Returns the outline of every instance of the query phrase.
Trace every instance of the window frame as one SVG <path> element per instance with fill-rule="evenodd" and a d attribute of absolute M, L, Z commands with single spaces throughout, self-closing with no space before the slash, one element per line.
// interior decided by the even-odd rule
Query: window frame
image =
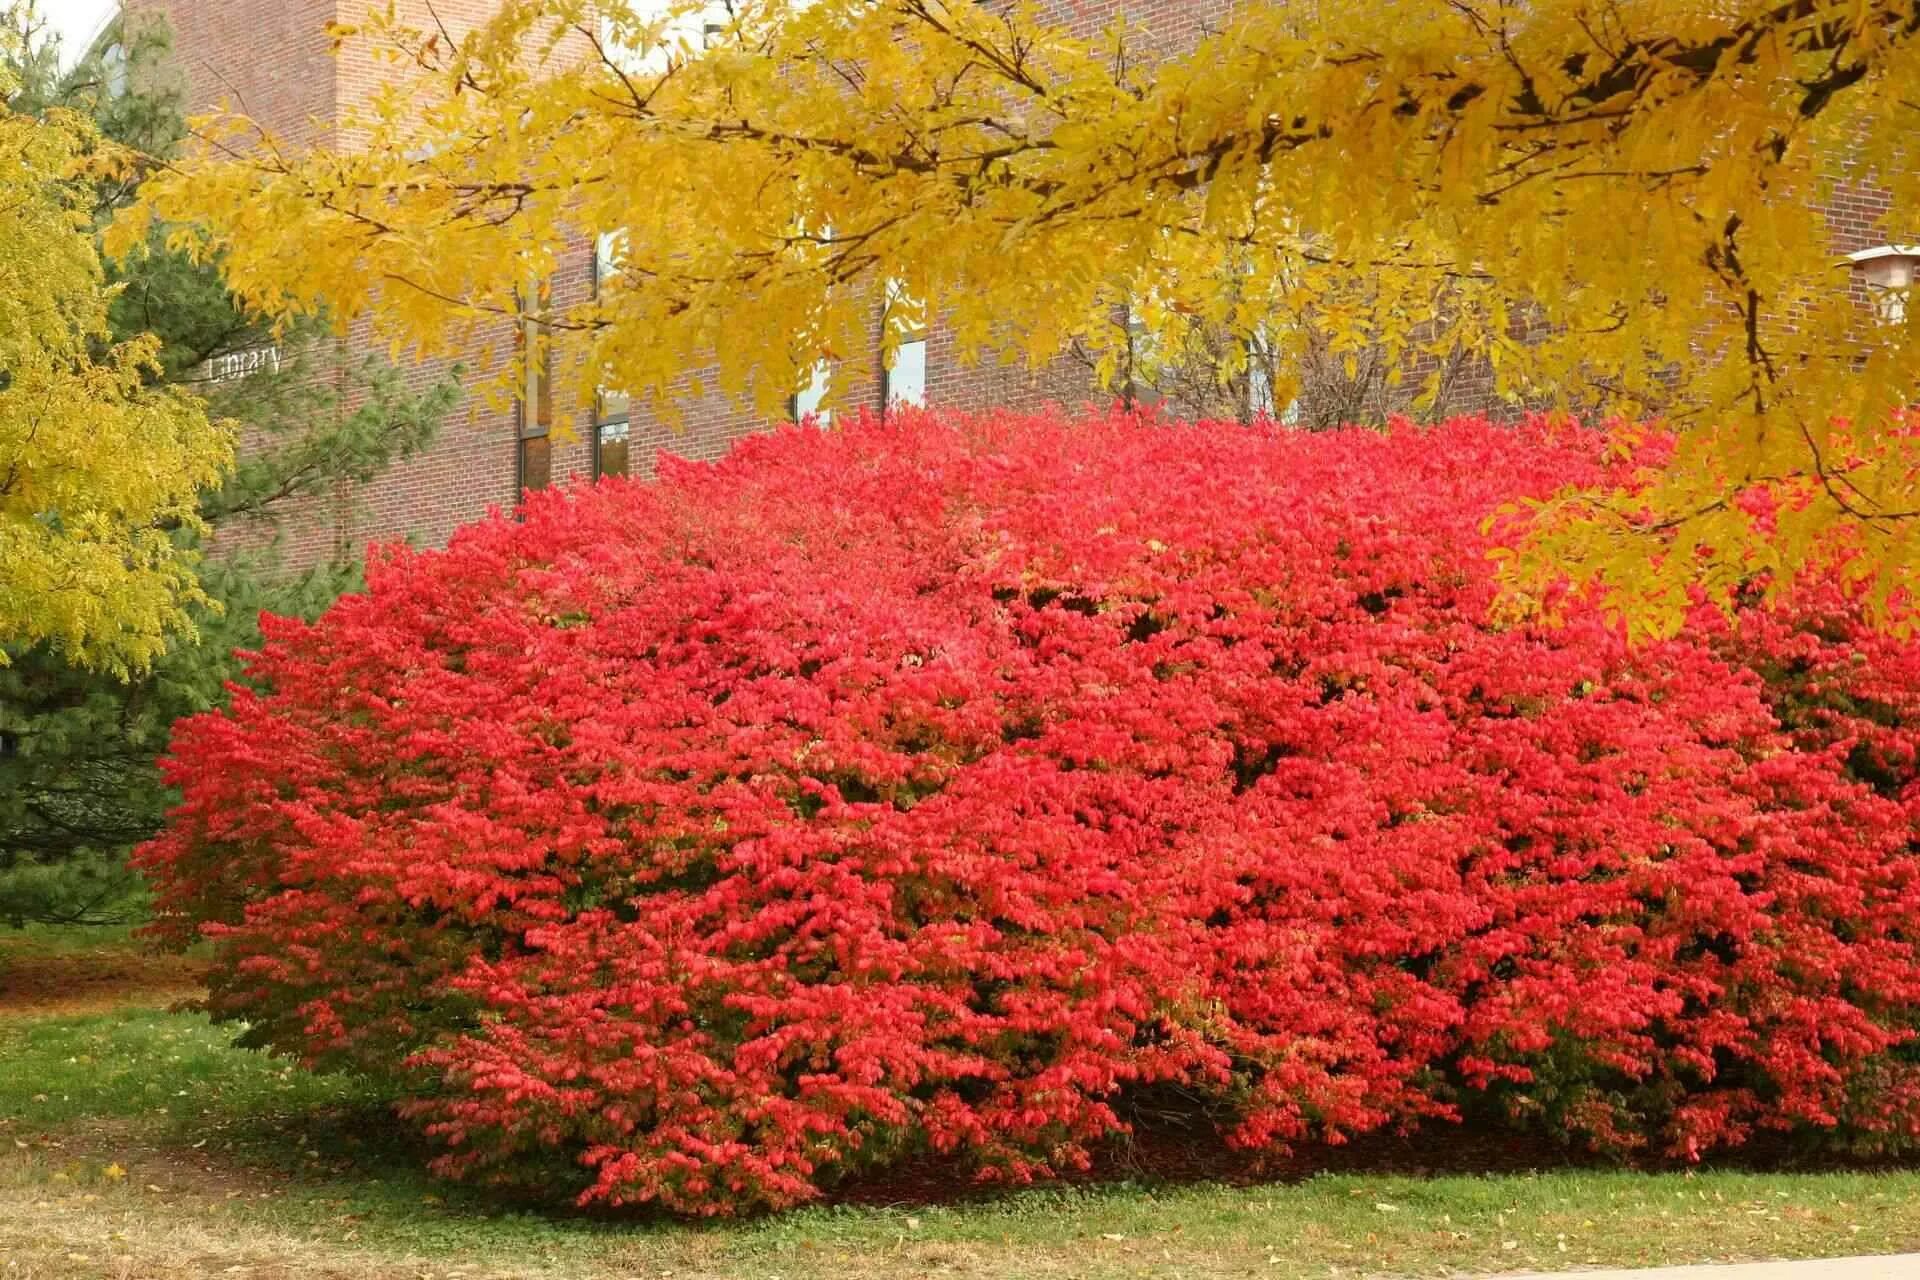
<path fill-rule="evenodd" d="M 515 502 L 523 501 L 529 492 L 552 487 L 552 433 L 554 414 L 553 383 L 553 357 L 550 325 L 539 318 L 551 302 L 551 282 L 541 281 L 528 286 L 523 293 L 518 329 L 517 356 L 520 362 L 521 387 L 516 403 Z M 529 451 L 536 441 L 544 455 L 542 483 L 529 486 Z"/>
<path fill-rule="evenodd" d="M 883 418 L 897 407 L 924 408 L 927 403 L 928 342 L 925 336 L 902 342 L 895 348 L 893 363 L 882 368 L 882 414 Z M 917 395 L 902 395 L 898 385 L 899 370 L 911 351 L 913 355 L 912 364 L 917 367 Z"/>
<path fill-rule="evenodd" d="M 832 365 L 831 361 L 821 360 L 814 364 L 810 382 L 806 389 L 794 391 L 788 398 L 789 421 L 802 426 L 810 416 L 815 426 L 825 428 L 833 425 L 834 417 L 832 407 L 823 407 L 831 391 Z"/>
<path fill-rule="evenodd" d="M 621 418 L 595 423 L 593 431 L 593 446 L 592 450 L 593 476 L 596 481 L 608 475 L 632 477 L 632 430 L 630 420 Z M 604 456 L 609 436 L 617 433 L 621 449 L 625 456 L 625 465 L 615 472 L 607 469 Z"/>
<path fill-rule="evenodd" d="M 608 474 L 632 476 L 632 404 L 630 395 L 599 387 L 595 392 L 592 413 L 592 437 L 591 460 L 593 477 L 596 481 Z M 623 230 L 601 232 L 594 239 L 591 284 L 597 299 L 603 283 L 617 268 L 616 246 Z M 622 431 L 626 454 L 626 467 L 618 472 L 608 472 L 604 458 L 607 434 L 614 427 Z"/>
<path fill-rule="evenodd" d="M 909 293 L 904 282 L 895 277 L 886 282 L 881 319 L 881 414 L 883 419 L 897 404 L 907 407 L 922 408 L 927 404 L 927 379 L 930 351 L 928 344 L 930 329 L 925 306 Z M 917 353 L 918 377 L 918 396 L 911 398 L 900 395 L 896 385 L 901 362 L 910 350 Z M 893 361 L 888 363 L 886 356 L 888 338 L 898 335 L 893 348 Z M 915 313 L 914 317 L 904 317 L 899 314 L 900 307 Z"/>

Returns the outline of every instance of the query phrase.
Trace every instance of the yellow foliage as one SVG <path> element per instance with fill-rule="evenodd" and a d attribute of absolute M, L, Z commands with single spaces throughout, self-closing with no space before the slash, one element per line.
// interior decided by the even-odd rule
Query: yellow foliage
<path fill-rule="evenodd" d="M 1113 372 L 1116 308 L 1138 299 L 1147 340 L 1174 351 L 1191 325 L 1243 325 L 1283 371 L 1311 339 L 1347 354 L 1378 345 L 1408 363 L 1473 346 L 1512 397 L 1684 427 L 1672 461 L 1624 491 L 1568 493 L 1543 506 L 1507 572 L 1522 597 L 1559 573 L 1602 586 L 1643 631 L 1670 627 L 1694 588 L 1719 598 L 1764 570 L 1780 592 L 1806 567 L 1845 555 L 1890 608 L 1915 586 L 1915 442 L 1889 416 L 1914 398 L 1920 304 L 1889 325 L 1853 302 L 1819 202 L 1844 156 L 1889 187 L 1898 215 L 1914 215 L 1920 178 L 1904 147 L 1920 115 L 1920 4 L 1915 0 L 1249 0 L 1196 50 L 1156 64 L 1124 25 L 1085 41 L 1046 27 L 1028 6 L 1007 14 L 958 0 L 736 0 L 730 6 L 507 0 L 496 19 L 457 44 L 383 16 L 339 35 L 391 49 L 394 79 L 348 126 L 352 153 L 296 152 L 234 114 L 200 122 L 210 147 L 151 187 L 121 234 L 134 241 L 151 215 L 186 224 L 201 253 L 222 252 L 238 292 L 273 315 L 368 316 L 390 337 L 435 353 L 459 349 L 589 230 L 625 229 L 620 269 L 595 297 L 544 317 L 581 393 L 604 384 L 663 402 L 676 375 L 714 363 L 722 389 L 774 409 L 830 354 L 863 346 L 882 287 L 926 302 L 969 348 L 1047 358 L 1078 337 Z M 1770 525 L 1730 498 L 1757 485 L 1780 499 Z M 712 48 L 697 52 L 702 14 L 728 12 Z"/>
<path fill-rule="evenodd" d="M 201 598 L 189 558 L 170 531 L 195 524 L 197 491 L 216 481 L 231 458 L 227 436 L 190 396 L 143 385 L 156 351 L 151 340 L 112 345 L 107 324 L 108 292 L 89 222 L 93 191 L 86 169 L 111 161 L 83 118 L 58 111 L 41 120 L 0 108 L 0 663 L 7 662 L 7 648 L 50 641 L 72 662 L 125 674 L 146 666 L 185 619 L 184 606 Z M 0 75 L 0 99 L 11 90 Z"/>

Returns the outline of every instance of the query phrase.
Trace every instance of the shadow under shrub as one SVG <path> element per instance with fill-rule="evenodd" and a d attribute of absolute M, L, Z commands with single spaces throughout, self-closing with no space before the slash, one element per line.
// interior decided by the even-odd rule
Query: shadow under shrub
<path fill-rule="evenodd" d="M 798 1203 L 837 1179 L 931 1150 L 1015 1180 L 1081 1166 L 1130 1091 L 1175 1086 L 1258 1149 L 1482 1112 L 1600 1147 L 1693 1155 L 1775 1129 L 1887 1149 L 1920 1132 L 1915 792 L 1916 648 L 1868 632 L 1838 590 L 1781 614 L 1701 618 L 1680 640 L 1631 649 L 1597 613 L 1572 605 L 1558 628 L 1496 624 L 1484 518 L 1503 502 L 1598 476 L 1594 436 L 1474 422 L 1312 435 L 1226 425 L 905 414 L 828 433 L 794 428 L 744 443 L 719 465 L 670 465 L 660 481 L 537 495 L 523 515 L 465 529 L 443 553 L 382 552 L 368 585 L 311 625 L 273 620 L 230 709 L 182 723 L 168 771 L 185 796 L 167 833 L 141 851 L 168 937 L 213 940 L 212 1013 L 318 1068 L 348 1065 L 398 1079 L 448 1174 L 511 1180 L 558 1157 L 583 1170 L 584 1198 L 705 1213 Z"/>

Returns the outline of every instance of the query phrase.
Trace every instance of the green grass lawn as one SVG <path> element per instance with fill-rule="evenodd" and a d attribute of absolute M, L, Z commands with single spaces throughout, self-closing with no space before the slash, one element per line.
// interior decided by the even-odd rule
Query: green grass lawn
<path fill-rule="evenodd" d="M 1920 1172 L 1757 1173 L 1721 1170 L 1661 1174 L 1568 1168 L 1493 1176 L 1340 1173 L 1263 1186 L 1113 1184 L 1012 1193 L 955 1203 L 830 1206 L 745 1222 L 687 1225 L 644 1215 L 586 1216 L 558 1204 L 536 1209 L 430 1179 L 419 1168 L 421 1153 L 387 1115 L 379 1089 L 345 1077 L 314 1077 L 258 1053 L 236 1050 L 198 1015 L 168 1012 L 135 980 L 114 1001 L 106 987 L 93 992 L 98 1009 L 0 1012 L 0 1276 L 322 1277 L 546 1275 L 588 1277 L 1010 1277 L 1434 1276 L 1449 1273 L 1920 1249 Z M 67 939 L 0 937 L 0 994 L 7 969 L 129 946 L 77 948 Z M 143 981 L 154 975 L 135 963 L 121 968 Z"/>

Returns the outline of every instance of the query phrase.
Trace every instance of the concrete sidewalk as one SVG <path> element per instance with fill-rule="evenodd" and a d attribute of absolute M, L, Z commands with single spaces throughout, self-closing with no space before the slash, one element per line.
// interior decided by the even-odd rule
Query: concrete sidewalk
<path fill-rule="evenodd" d="M 1567 1271 L 1558 1274 L 1558 1280 L 1920 1280 L 1920 1254 L 1718 1265 L 1695 1265 L 1650 1269 Z M 1529 1273 L 1508 1280 L 1550 1280 L 1547 1276 Z"/>

